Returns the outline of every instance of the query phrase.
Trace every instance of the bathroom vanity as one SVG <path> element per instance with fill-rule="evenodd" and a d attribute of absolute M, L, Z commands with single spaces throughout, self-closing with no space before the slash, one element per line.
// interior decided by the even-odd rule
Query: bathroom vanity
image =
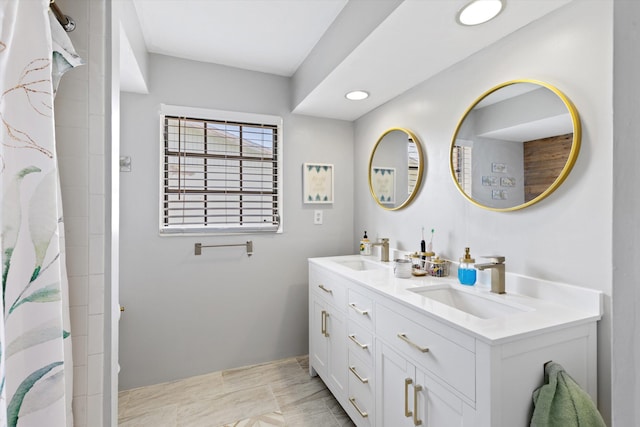
<path fill-rule="evenodd" d="M 559 362 L 595 402 L 597 390 L 596 325 L 602 314 L 602 294 L 594 290 L 507 274 L 505 295 L 498 295 L 479 285 L 472 287 L 460 285 L 454 278 L 416 277 L 401 279 L 394 277 L 391 265 L 377 261 L 373 257 L 354 256 L 309 259 L 309 355 L 311 375 L 319 375 L 357 426 L 397 427 L 402 426 L 438 426 L 509 427 L 528 426 L 533 409 L 532 392 L 544 383 L 544 364 L 550 361 Z"/>

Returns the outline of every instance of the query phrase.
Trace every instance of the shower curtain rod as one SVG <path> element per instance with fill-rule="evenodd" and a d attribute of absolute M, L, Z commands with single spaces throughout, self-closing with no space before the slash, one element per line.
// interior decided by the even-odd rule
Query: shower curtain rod
<path fill-rule="evenodd" d="M 50 0 L 50 8 L 52 12 L 58 21 L 66 32 L 70 32 L 75 29 L 76 25 L 72 18 L 68 16 L 63 14 L 59 7 L 55 4 L 55 0 Z"/>

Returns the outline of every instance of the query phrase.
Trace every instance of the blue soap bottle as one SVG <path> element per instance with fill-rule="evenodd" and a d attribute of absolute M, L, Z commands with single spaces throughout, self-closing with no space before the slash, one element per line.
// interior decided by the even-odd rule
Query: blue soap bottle
<path fill-rule="evenodd" d="M 464 256 L 460 259 L 460 263 L 458 269 L 458 277 L 461 284 L 471 286 L 475 284 L 477 276 L 477 271 L 474 265 L 475 263 L 475 259 L 471 258 L 469 247 L 465 248 L 465 252 Z"/>

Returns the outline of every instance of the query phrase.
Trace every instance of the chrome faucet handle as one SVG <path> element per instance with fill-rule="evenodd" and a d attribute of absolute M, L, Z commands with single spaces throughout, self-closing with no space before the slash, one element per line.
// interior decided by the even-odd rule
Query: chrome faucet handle
<path fill-rule="evenodd" d="M 488 259 L 490 263 L 501 264 L 505 262 L 505 258 L 504 256 L 494 255 L 487 255 L 483 256 L 480 256 L 481 258 Z"/>

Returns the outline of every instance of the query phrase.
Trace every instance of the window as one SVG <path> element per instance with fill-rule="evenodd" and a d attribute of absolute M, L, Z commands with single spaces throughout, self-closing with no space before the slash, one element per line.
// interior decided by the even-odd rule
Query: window
<path fill-rule="evenodd" d="M 281 121 L 279 117 L 226 112 L 180 107 L 163 106 L 161 117 L 161 139 L 162 143 L 161 168 L 160 233 L 165 234 L 253 232 L 276 232 L 281 230 Z"/>
<path fill-rule="evenodd" d="M 472 192 L 472 174 L 471 176 L 472 147 L 468 146 L 454 145 L 452 152 L 452 163 L 454 168 L 455 176 L 461 188 L 467 195 L 471 196 Z"/>

